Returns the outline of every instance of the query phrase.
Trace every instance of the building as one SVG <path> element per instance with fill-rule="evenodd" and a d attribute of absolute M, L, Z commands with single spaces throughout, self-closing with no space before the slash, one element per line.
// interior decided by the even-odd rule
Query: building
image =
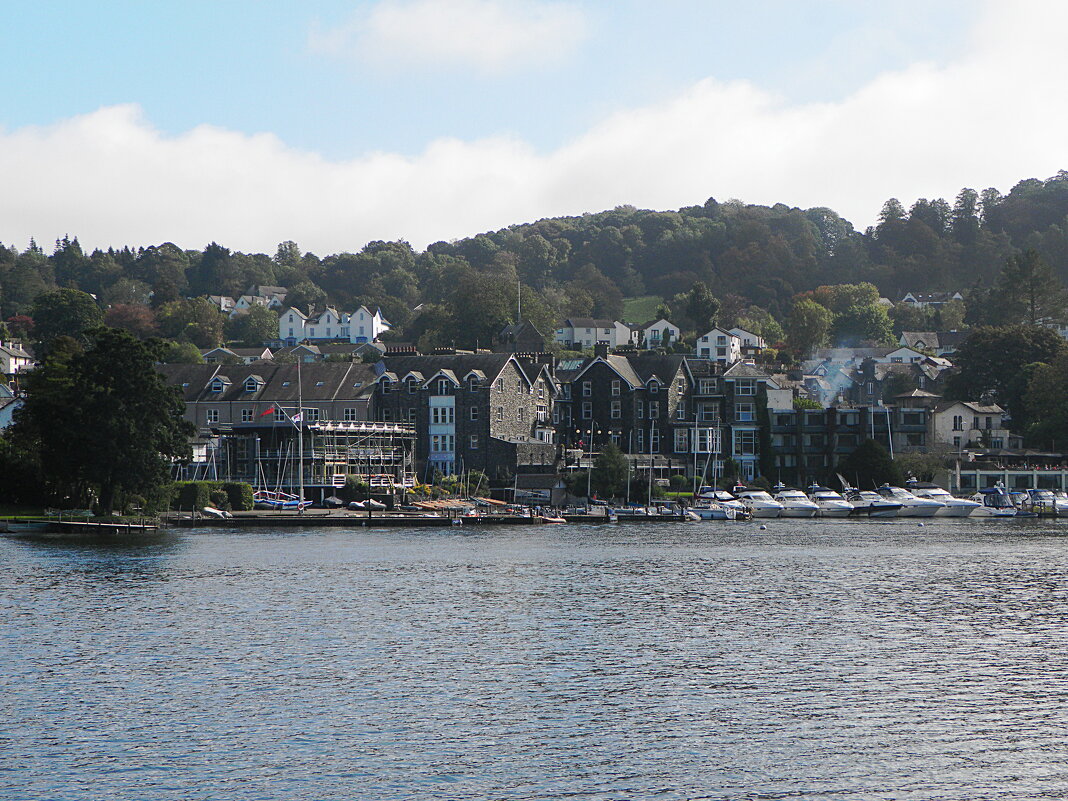
<path fill-rule="evenodd" d="M 521 319 L 518 323 L 507 325 L 498 333 L 496 350 L 500 352 L 521 353 L 543 353 L 545 349 L 545 337 L 531 322 Z"/>
<path fill-rule="evenodd" d="M 669 347 L 679 339 L 681 332 L 679 328 L 665 319 L 660 319 L 636 325 L 631 327 L 633 342 L 641 347 L 650 348 Z"/>
<path fill-rule="evenodd" d="M 759 355 L 767 346 L 765 340 L 758 335 L 740 328 L 736 327 L 729 330 L 729 333 L 739 338 L 741 351 L 743 357 L 754 357 Z"/>
<path fill-rule="evenodd" d="M 477 469 L 494 478 L 513 476 L 518 472 L 553 472 L 556 466 L 556 448 L 552 417 L 555 387 L 546 365 L 516 358 L 513 354 L 478 353 L 430 355 L 386 356 L 375 367 L 374 395 L 374 419 L 384 422 L 403 422 L 415 428 L 415 457 L 419 478 L 429 480 L 436 471 L 449 475 Z"/>
<path fill-rule="evenodd" d="M 366 307 L 362 306 L 353 312 L 340 312 L 330 306 L 314 316 L 306 316 L 298 309 L 290 307 L 281 314 L 279 320 L 279 340 L 290 347 L 302 342 L 331 341 L 345 341 L 356 344 L 376 341 L 380 336 L 391 328 L 379 309 L 372 313 Z"/>
<path fill-rule="evenodd" d="M 742 341 L 740 337 L 728 330 L 717 327 L 698 338 L 695 351 L 697 357 L 713 360 L 723 365 L 733 364 L 742 358 Z"/>
<path fill-rule="evenodd" d="M 23 346 L 20 341 L 1 341 L 0 346 L 0 372 L 7 378 L 15 378 L 17 374 L 33 368 L 34 364 L 34 358 Z"/>
<path fill-rule="evenodd" d="M 200 351 L 204 362 L 210 364 L 250 364 L 256 361 L 268 360 L 272 358 L 272 352 L 269 348 L 261 346 L 253 348 L 233 347 L 218 347 Z"/>
<path fill-rule="evenodd" d="M 632 329 L 624 323 L 615 320 L 586 318 L 569 318 L 554 332 L 554 341 L 569 349 L 591 349 L 599 343 L 604 343 L 612 349 L 633 343 Z"/>
<path fill-rule="evenodd" d="M 953 301 L 963 301 L 964 297 L 959 291 L 949 292 L 916 293 L 910 292 L 906 293 L 899 302 L 911 306 L 919 308 L 936 308 Z"/>
<path fill-rule="evenodd" d="M 932 410 L 930 426 L 932 441 L 959 451 L 966 449 L 993 449 L 1018 448 L 1022 446 L 1021 438 L 1009 431 L 1006 413 L 999 405 L 962 401 L 938 403 Z"/>

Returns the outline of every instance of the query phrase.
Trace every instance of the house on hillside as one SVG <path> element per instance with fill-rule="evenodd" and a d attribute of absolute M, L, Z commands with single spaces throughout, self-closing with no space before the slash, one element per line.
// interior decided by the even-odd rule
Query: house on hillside
<path fill-rule="evenodd" d="M 623 322 L 606 319 L 582 318 L 569 318 L 554 332 L 554 340 L 566 348 L 579 350 L 592 348 L 599 343 L 606 343 L 610 350 L 633 343 L 632 329 Z"/>
<path fill-rule="evenodd" d="M 932 438 L 936 443 L 950 446 L 959 451 L 965 448 L 1009 449 L 1022 447 L 1022 438 L 1009 432 L 1006 412 L 998 404 L 983 404 L 976 402 L 956 401 L 937 404 L 932 409 L 930 426 Z"/>
<path fill-rule="evenodd" d="M 9 379 L 15 377 L 19 373 L 32 369 L 34 365 L 34 358 L 23 346 L 20 341 L 1 341 L 0 346 L 0 372 Z"/>
<path fill-rule="evenodd" d="M 965 297 L 958 291 L 951 292 L 942 292 L 920 293 L 907 292 L 899 302 L 917 308 L 936 308 L 953 301 L 963 301 Z"/>
<path fill-rule="evenodd" d="M 679 339 L 681 332 L 679 328 L 665 319 L 661 319 L 631 326 L 632 341 L 641 347 L 652 349 L 662 347 L 669 347 Z"/>
<path fill-rule="evenodd" d="M 290 307 L 281 314 L 279 320 L 279 339 L 285 344 L 291 346 L 304 341 L 336 341 L 341 340 L 357 344 L 377 341 L 380 336 L 392 327 L 378 308 L 372 313 L 364 305 L 350 313 L 340 312 L 331 306 L 316 314 L 307 317 L 298 309 Z"/>
<path fill-rule="evenodd" d="M 526 320 L 521 320 L 517 323 L 505 325 L 498 334 L 496 350 L 500 352 L 523 353 L 543 353 L 545 349 L 545 337 L 533 324 Z"/>
<path fill-rule="evenodd" d="M 739 338 L 741 350 L 743 357 L 749 357 L 758 356 L 767 346 L 765 340 L 758 335 L 740 328 L 736 327 L 730 329 L 730 333 Z"/>
<path fill-rule="evenodd" d="M 742 341 L 740 337 L 728 330 L 717 327 L 697 338 L 695 355 L 701 358 L 707 358 L 725 365 L 733 364 L 742 358 Z"/>

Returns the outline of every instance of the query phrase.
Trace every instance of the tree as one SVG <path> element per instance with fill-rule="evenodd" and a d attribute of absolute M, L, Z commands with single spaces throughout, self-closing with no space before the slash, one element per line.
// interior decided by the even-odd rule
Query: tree
<path fill-rule="evenodd" d="M 1063 321 L 1068 307 L 1068 292 L 1062 282 L 1034 249 L 1029 249 L 1007 259 L 998 282 L 998 295 L 1007 323 L 1026 323 L 1033 325 L 1048 321 Z"/>
<path fill-rule="evenodd" d="M 122 329 L 128 331 L 139 339 L 146 339 L 156 335 L 158 331 L 155 314 L 151 308 L 145 305 L 117 304 L 108 309 L 104 316 L 104 323 L 109 327 Z"/>
<path fill-rule="evenodd" d="M 855 346 L 863 342 L 873 342 L 882 346 L 893 343 L 893 326 L 884 306 L 869 304 L 851 306 L 836 316 L 833 325 L 833 335 L 836 342 L 844 345 Z"/>
<path fill-rule="evenodd" d="M 225 328 L 228 339 L 240 342 L 249 346 L 258 346 L 268 341 L 277 339 L 279 334 L 278 315 L 273 311 L 264 306 L 256 305 L 248 309 L 247 313 L 234 316 L 227 321 Z"/>
<path fill-rule="evenodd" d="M 84 493 L 94 497 L 102 514 L 110 514 L 120 496 L 126 493 L 153 494 L 168 480 L 171 461 L 190 457 L 189 438 L 195 430 L 184 418 L 185 406 L 178 388 L 168 385 L 154 365 L 163 357 L 164 344 L 159 341 L 141 342 L 127 332 L 103 327 L 88 333 L 89 348 L 79 355 L 76 347 L 56 347 L 39 368 L 27 375 L 25 404 L 15 415 L 20 438 L 36 443 L 45 474 L 53 476 L 73 493 L 72 500 L 86 500 Z"/>
<path fill-rule="evenodd" d="M 88 294 L 75 289 L 63 288 L 44 293 L 35 300 L 32 313 L 35 337 L 46 349 L 54 339 L 60 336 L 69 336 L 83 342 L 87 341 L 87 331 L 101 325 L 103 321 L 103 313 L 92 297 Z"/>
<path fill-rule="evenodd" d="M 592 474 L 590 478 L 592 487 L 599 497 L 608 498 L 617 497 L 625 491 L 628 472 L 628 460 L 619 447 L 610 442 L 602 446 L 600 452 L 594 461 Z"/>
<path fill-rule="evenodd" d="M 700 336 L 707 332 L 715 325 L 716 317 L 720 308 L 720 304 L 704 282 L 699 281 L 694 283 L 689 291 L 685 295 L 685 313 L 694 327 L 695 333 Z"/>
<path fill-rule="evenodd" d="M 203 364 L 204 360 L 199 348 L 191 343 L 187 342 L 168 342 L 161 358 L 162 362 L 168 364 Z"/>
<path fill-rule="evenodd" d="M 1068 345 L 1055 331 L 1039 326 L 1016 325 L 1003 327 L 984 326 L 974 329 L 959 347 L 954 361 L 959 370 L 947 382 L 946 399 L 979 401 L 987 392 L 1010 413 L 1016 431 L 1028 415 L 1022 399 L 1028 388 L 1020 377 L 1026 366 L 1036 362 L 1050 364 L 1068 351 Z"/>
<path fill-rule="evenodd" d="M 861 488 L 875 487 L 885 484 L 900 486 L 905 480 L 900 467 L 894 462 L 885 446 L 875 440 L 869 439 L 864 442 L 852 453 L 839 463 L 837 470 L 847 481 L 854 482 Z"/>
<path fill-rule="evenodd" d="M 831 311 L 813 300 L 806 298 L 796 302 L 791 310 L 786 329 L 787 343 L 802 355 L 810 353 L 814 349 L 826 344 L 833 319 Z"/>
<path fill-rule="evenodd" d="M 224 325 L 224 318 L 211 301 L 204 297 L 170 302 L 159 308 L 157 316 L 160 331 L 163 336 L 173 340 L 190 342 L 201 348 L 209 348 L 221 345 Z"/>

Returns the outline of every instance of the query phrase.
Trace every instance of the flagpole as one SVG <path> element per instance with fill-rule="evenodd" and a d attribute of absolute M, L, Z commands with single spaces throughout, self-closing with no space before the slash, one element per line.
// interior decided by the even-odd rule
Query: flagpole
<path fill-rule="evenodd" d="M 302 396 L 301 363 L 300 357 L 298 356 L 297 364 L 298 380 L 298 411 L 297 418 L 298 424 L 297 428 L 298 438 L 298 463 L 299 483 L 298 506 L 298 514 L 303 514 L 304 490 L 303 436 L 303 419 Z"/>

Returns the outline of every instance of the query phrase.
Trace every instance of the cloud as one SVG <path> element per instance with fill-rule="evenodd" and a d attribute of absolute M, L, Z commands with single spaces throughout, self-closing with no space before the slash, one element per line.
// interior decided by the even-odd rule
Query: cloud
<path fill-rule="evenodd" d="M 366 13 L 358 15 L 342 25 L 331 29 L 314 28 L 309 35 L 309 45 L 313 51 L 396 67 L 470 67 L 484 73 L 501 73 L 527 66 L 559 61 L 573 51 L 587 34 L 586 18 L 576 6 L 562 2 L 534 2 L 530 0 L 381 0 Z"/>
<path fill-rule="evenodd" d="M 87 246 L 144 245 L 173 241 L 184 247 L 201 247 L 212 239 L 236 249 L 272 252 L 278 242 L 289 238 L 320 254 L 357 249 L 370 239 L 406 238 L 418 247 L 542 217 L 595 211 L 625 203 L 666 209 L 734 196 L 753 203 L 830 206 L 862 227 L 873 222 L 885 198 L 897 196 L 908 206 L 917 196 L 953 198 L 961 186 L 1010 188 L 1019 178 L 1051 176 L 1068 164 L 1068 108 L 1059 102 L 1068 56 L 1056 39 L 1068 20 L 1068 9 L 994 4 L 975 28 L 969 53 L 949 65 L 919 64 L 882 75 L 838 103 L 791 104 L 748 83 L 702 80 L 660 103 L 615 114 L 557 150 L 541 154 L 518 138 L 440 139 L 412 158 L 384 152 L 338 162 L 292 148 L 270 134 L 250 135 L 203 125 L 176 137 L 157 132 L 134 105 L 109 107 L 47 127 L 0 131 L 0 171 L 7 189 L 0 197 L 0 241 L 24 245 L 32 235 L 43 242 L 70 232 Z"/>

